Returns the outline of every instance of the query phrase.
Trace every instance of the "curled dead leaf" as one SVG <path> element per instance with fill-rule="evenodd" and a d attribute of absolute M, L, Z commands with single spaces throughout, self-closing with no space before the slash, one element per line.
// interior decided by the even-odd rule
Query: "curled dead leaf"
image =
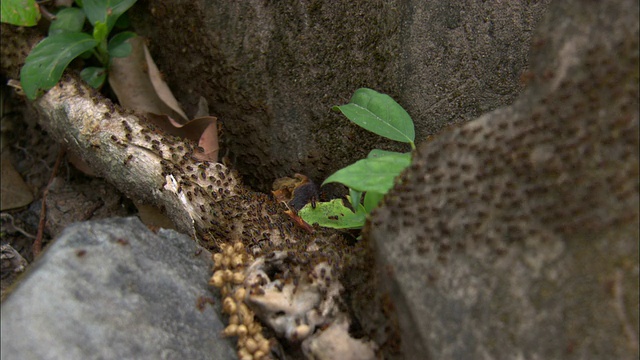
<path fill-rule="evenodd" d="M 180 123 L 186 122 L 188 118 L 175 98 L 168 86 L 164 81 L 160 72 L 152 58 L 142 37 L 135 37 L 128 40 L 132 47 L 132 53 L 127 58 L 114 58 L 111 64 L 109 72 L 109 83 L 122 106 L 144 113 L 167 114 Z"/>

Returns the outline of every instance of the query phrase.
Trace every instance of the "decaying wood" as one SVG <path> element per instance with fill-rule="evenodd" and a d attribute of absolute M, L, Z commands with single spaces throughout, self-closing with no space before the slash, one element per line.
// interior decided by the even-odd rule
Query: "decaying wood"
<path fill-rule="evenodd" d="M 67 146 L 68 150 L 84 159 L 98 174 L 131 198 L 149 203 L 164 210 L 180 231 L 201 239 L 215 250 L 216 244 L 240 239 L 256 253 L 261 248 L 311 241 L 312 237 L 294 226 L 290 219 L 283 215 L 283 207 L 265 194 L 253 192 L 243 187 L 237 175 L 222 164 L 197 161 L 192 155 L 199 150 L 193 143 L 163 133 L 146 122 L 144 118 L 126 111 L 104 98 L 75 78 L 69 76 L 33 103 L 41 116 L 41 124 L 53 138 Z"/>

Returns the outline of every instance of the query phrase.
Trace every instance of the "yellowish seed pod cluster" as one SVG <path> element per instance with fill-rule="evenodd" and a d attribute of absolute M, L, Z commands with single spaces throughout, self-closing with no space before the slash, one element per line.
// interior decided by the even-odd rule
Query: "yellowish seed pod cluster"
<path fill-rule="evenodd" d="M 223 330 L 223 335 L 229 337 L 237 337 L 238 358 L 242 360 L 263 360 L 270 359 L 270 342 L 262 335 L 262 326 L 256 319 L 252 310 L 244 303 L 247 291 L 243 285 L 245 279 L 244 268 L 253 260 L 247 253 L 241 241 L 231 245 L 222 245 L 221 252 L 211 255 L 214 262 L 214 272 L 208 284 L 218 287 L 223 295 L 222 311 L 230 316 L 228 326 Z"/>

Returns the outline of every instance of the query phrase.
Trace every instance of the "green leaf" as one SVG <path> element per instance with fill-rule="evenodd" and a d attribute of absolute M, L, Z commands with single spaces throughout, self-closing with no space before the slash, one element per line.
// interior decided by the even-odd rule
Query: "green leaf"
<path fill-rule="evenodd" d="M 334 182 L 342 183 L 348 187 L 358 191 L 370 191 L 384 194 L 393 187 L 395 177 L 397 177 L 403 169 L 410 165 L 411 159 L 411 153 L 393 153 L 386 156 L 369 158 L 360 160 L 353 164 L 337 171 L 326 179 L 323 184 Z"/>
<path fill-rule="evenodd" d="M 96 41 L 100 42 L 105 41 L 108 35 L 108 31 L 106 23 L 99 21 L 95 23 L 93 31 L 93 37 Z"/>
<path fill-rule="evenodd" d="M 69 8 L 65 8 L 59 11 L 56 15 L 56 19 L 52 21 L 49 30 L 48 35 L 51 36 L 64 32 L 81 32 L 86 18 L 82 9 L 71 7 Z"/>
<path fill-rule="evenodd" d="M 379 93 L 371 89 L 365 88 L 359 88 L 353 95 L 349 104 L 334 107 L 334 109 L 340 110 L 348 119 L 365 129 L 381 136 L 397 141 L 413 144 L 415 138 L 415 134 L 413 122 L 408 113 L 396 102 L 388 95 Z"/>
<path fill-rule="evenodd" d="M 91 24 L 95 26 L 96 22 L 101 22 L 106 23 L 108 32 L 112 30 L 119 17 L 135 4 L 136 0 L 83 0 L 84 10 Z"/>
<path fill-rule="evenodd" d="M 89 50 L 84 52 L 80 55 L 79 56 L 80 58 L 86 60 L 94 56 L 94 52 L 93 50 Z"/>
<path fill-rule="evenodd" d="M 354 209 L 357 209 L 359 204 L 361 203 L 362 196 L 362 192 L 353 189 L 349 189 L 349 199 L 351 204 Z"/>
<path fill-rule="evenodd" d="M 375 208 L 379 205 L 384 196 L 384 194 L 383 194 L 370 191 L 365 193 L 364 199 L 363 201 L 363 205 L 367 213 L 369 213 Z"/>
<path fill-rule="evenodd" d="M 131 21 L 129 16 L 127 12 L 126 12 L 120 16 L 117 20 L 114 26 L 117 29 L 126 29 L 131 27 Z"/>
<path fill-rule="evenodd" d="M 347 207 L 343 203 L 341 199 L 335 199 L 329 202 L 318 202 L 314 210 L 311 204 L 308 204 L 299 211 L 298 215 L 306 222 L 312 225 L 317 223 L 321 226 L 338 229 L 354 229 L 361 228 L 364 224 L 366 220 L 366 214 L 361 204 L 358 212 L 354 213 Z"/>
<path fill-rule="evenodd" d="M 35 0 L 2 0 L 0 3 L 0 21 L 6 23 L 18 26 L 35 26 L 39 20 L 41 16 L 40 12 Z"/>
<path fill-rule="evenodd" d="M 133 32 L 122 32 L 117 34 L 109 41 L 108 46 L 108 52 L 111 57 L 121 57 L 123 58 L 129 56 L 132 50 L 132 45 L 126 41 L 138 35 Z"/>
<path fill-rule="evenodd" d="M 51 36 L 46 38 L 36 45 L 32 51 L 27 57 L 20 74 L 22 87 L 27 97 L 32 100 L 36 98 L 39 89 L 47 90 L 54 86 L 59 80 L 64 70 L 72 60 L 84 52 L 96 46 L 97 42 L 93 39 L 91 35 L 83 33 L 70 33 L 66 32 Z"/>
<path fill-rule="evenodd" d="M 102 67 L 88 67 L 83 69 L 80 74 L 81 78 L 91 86 L 97 89 L 101 87 L 104 83 L 106 79 L 106 69 Z"/>

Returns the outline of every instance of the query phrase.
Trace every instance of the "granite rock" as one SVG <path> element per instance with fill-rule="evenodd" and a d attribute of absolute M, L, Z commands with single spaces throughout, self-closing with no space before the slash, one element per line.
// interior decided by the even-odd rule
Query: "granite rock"
<path fill-rule="evenodd" d="M 115 218 L 75 224 L 67 228 L 31 267 L 22 281 L 3 303 L 1 309 L 1 358 L 8 359 L 236 359 L 234 345 L 231 341 L 220 336 L 224 326 L 219 317 L 220 307 L 217 300 L 209 301 L 219 297 L 210 290 L 208 279 L 212 263 L 208 251 L 197 253 L 198 247 L 191 238 L 163 228 L 156 234 L 152 233 L 136 218 Z"/>

